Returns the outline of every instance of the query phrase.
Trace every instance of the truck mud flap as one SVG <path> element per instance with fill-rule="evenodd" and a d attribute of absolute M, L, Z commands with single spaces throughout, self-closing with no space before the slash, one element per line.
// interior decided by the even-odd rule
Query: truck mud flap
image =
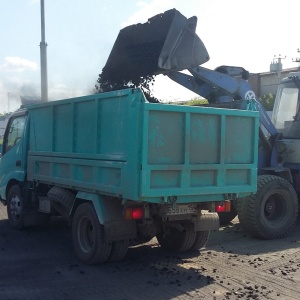
<path fill-rule="evenodd" d="M 134 221 L 116 220 L 112 220 L 114 221 L 108 221 L 104 222 L 105 238 L 107 242 L 130 239 L 128 240 L 135 239 L 137 235 L 136 222 Z"/>
<path fill-rule="evenodd" d="M 137 24 L 126 27 L 121 30 L 115 42 L 101 76 L 102 82 L 110 81 L 113 77 L 114 81 L 124 80 L 125 83 L 137 76 L 142 77 L 162 73 L 166 70 L 171 70 L 178 71 L 194 67 L 204 63 L 209 60 L 209 55 L 203 43 L 195 32 L 198 18 L 194 17 L 188 19 L 175 9 L 171 9 L 161 14 L 156 15 L 143 24 Z M 118 79 L 116 76 L 123 77 Z"/>
<path fill-rule="evenodd" d="M 219 218 L 217 213 L 203 212 L 198 218 L 196 222 L 194 224 L 195 231 L 200 231 L 215 230 L 219 229 L 220 225 L 219 222 Z"/>

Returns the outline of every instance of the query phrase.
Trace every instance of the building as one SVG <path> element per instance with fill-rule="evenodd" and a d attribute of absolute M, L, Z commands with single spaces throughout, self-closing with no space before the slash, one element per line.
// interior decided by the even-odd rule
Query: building
<path fill-rule="evenodd" d="M 0 116 L 0 138 L 2 138 L 4 134 L 7 123 L 10 116 L 10 114 L 5 114 L 7 115 Z"/>
<path fill-rule="evenodd" d="M 268 72 L 256 73 L 255 74 L 251 73 L 248 80 L 253 89 L 253 90 L 258 97 L 261 97 L 265 95 L 272 94 L 276 94 L 277 89 L 278 85 L 282 78 L 283 78 L 287 77 L 290 72 L 295 72 L 300 71 L 300 67 L 285 69 L 282 70 L 282 65 L 280 64 L 279 68 L 274 66 L 278 64 L 271 63 L 270 67 L 270 71 Z"/>

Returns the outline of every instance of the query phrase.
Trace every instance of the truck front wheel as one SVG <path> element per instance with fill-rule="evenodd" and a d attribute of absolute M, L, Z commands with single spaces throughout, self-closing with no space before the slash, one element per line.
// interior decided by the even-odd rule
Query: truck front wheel
<path fill-rule="evenodd" d="M 257 192 L 254 194 L 246 198 L 238 200 L 238 215 L 241 225 L 251 234 L 259 238 L 270 239 L 282 238 L 290 232 L 294 225 L 298 214 L 298 199 L 295 191 L 292 185 L 284 179 L 273 175 L 263 175 L 258 177 Z"/>
<path fill-rule="evenodd" d="M 194 225 L 190 222 L 183 222 L 177 227 L 167 227 L 165 231 L 163 231 L 157 235 L 157 239 L 159 243 L 164 250 L 175 252 L 184 252 L 190 250 L 194 244 L 195 243 L 196 233 L 194 230 Z"/>
<path fill-rule="evenodd" d="M 9 190 L 7 196 L 7 213 L 9 221 L 9 222 L 13 228 L 20 230 L 20 229 L 24 228 L 25 221 L 24 210 L 24 203 L 23 199 L 21 195 L 21 190 L 19 185 L 13 185 Z"/>
<path fill-rule="evenodd" d="M 98 217 L 94 208 L 91 203 L 83 203 L 77 208 L 73 218 L 72 227 L 72 232 L 73 244 L 75 253 L 80 260 L 85 263 L 90 264 L 98 264 L 103 263 L 109 258 L 111 251 L 112 247 L 112 243 L 105 242 L 104 233 L 104 227 L 100 223 Z"/>

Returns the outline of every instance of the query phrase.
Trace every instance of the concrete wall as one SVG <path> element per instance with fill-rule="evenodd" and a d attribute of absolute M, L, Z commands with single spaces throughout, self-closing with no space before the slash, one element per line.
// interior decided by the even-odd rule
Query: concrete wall
<path fill-rule="evenodd" d="M 1 116 L 0 119 L 0 137 L 3 137 L 4 133 L 8 120 L 10 116 L 11 115 L 4 115 L 6 116 Z"/>
<path fill-rule="evenodd" d="M 277 88 L 279 83 L 281 79 L 287 77 L 290 72 L 300 71 L 299 70 L 299 68 L 289 68 L 291 69 L 286 69 L 282 70 L 279 74 L 276 72 L 267 72 L 252 74 L 250 74 L 249 78 L 249 82 L 257 96 L 260 97 L 264 95 L 266 95 L 270 93 L 272 94 L 276 94 Z"/>

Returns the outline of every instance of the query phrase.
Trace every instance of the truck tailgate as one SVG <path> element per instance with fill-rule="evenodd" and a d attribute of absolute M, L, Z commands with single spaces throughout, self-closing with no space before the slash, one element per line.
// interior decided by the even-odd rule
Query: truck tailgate
<path fill-rule="evenodd" d="M 143 128 L 145 133 L 143 136 L 141 182 L 140 191 L 141 197 L 177 197 L 177 202 L 213 200 L 220 200 L 226 198 L 226 194 L 236 194 L 240 196 L 256 190 L 257 174 L 258 124 L 258 113 L 249 111 L 221 109 L 216 108 L 145 104 Z"/>

